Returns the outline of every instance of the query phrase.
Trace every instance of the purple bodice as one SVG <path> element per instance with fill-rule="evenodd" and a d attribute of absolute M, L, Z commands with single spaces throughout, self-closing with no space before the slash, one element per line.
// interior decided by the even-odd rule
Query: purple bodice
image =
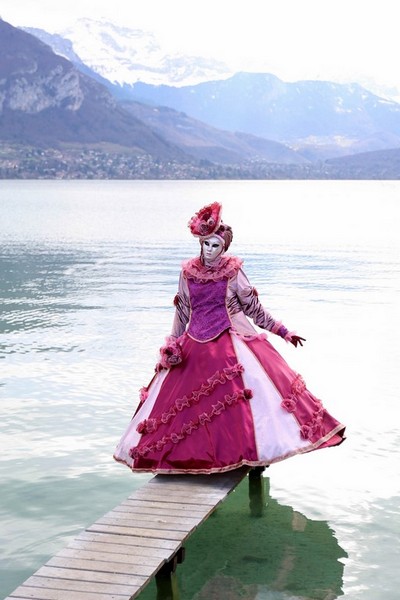
<path fill-rule="evenodd" d="M 203 342 L 213 339 L 225 330 L 229 328 L 231 324 L 226 307 L 226 299 L 228 279 L 223 279 L 219 281 L 197 282 L 192 279 L 188 279 L 188 285 L 190 296 L 191 314 L 188 329 L 188 334 L 194 339 Z"/>

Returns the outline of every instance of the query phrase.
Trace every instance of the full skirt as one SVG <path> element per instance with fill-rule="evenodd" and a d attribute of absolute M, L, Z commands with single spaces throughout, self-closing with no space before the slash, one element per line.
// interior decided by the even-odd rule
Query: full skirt
<path fill-rule="evenodd" d="M 205 343 L 196 342 L 185 333 L 181 340 L 183 361 L 175 366 L 156 373 L 149 386 L 142 391 L 142 401 L 115 450 L 114 458 L 136 471 L 171 474 L 176 473 L 211 473 L 228 471 L 246 465 L 251 467 L 264 466 L 301 453 L 339 444 L 343 441 L 345 427 L 329 414 L 320 401 L 308 390 L 302 377 L 293 371 L 266 338 L 265 334 L 245 337 L 227 330 L 216 339 Z"/>

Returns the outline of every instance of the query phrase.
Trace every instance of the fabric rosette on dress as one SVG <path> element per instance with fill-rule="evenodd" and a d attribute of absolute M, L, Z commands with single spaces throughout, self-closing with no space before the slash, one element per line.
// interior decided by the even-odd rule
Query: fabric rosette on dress
<path fill-rule="evenodd" d="M 177 365 L 182 362 L 182 349 L 180 344 L 177 338 L 170 336 L 166 338 L 166 344 L 160 348 L 160 360 L 156 367 L 156 371 L 160 371 L 162 369 L 169 369 Z"/>

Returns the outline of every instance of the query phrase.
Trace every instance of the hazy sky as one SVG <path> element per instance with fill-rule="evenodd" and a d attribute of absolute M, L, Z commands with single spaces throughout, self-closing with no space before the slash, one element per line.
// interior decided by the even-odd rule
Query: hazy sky
<path fill-rule="evenodd" d="M 78 17 L 105 18 L 117 24 L 154 32 L 163 44 L 193 54 L 212 57 L 223 61 L 235 69 L 270 72 L 287 81 L 302 79 L 324 79 L 341 82 L 357 81 L 372 89 L 377 85 L 394 95 L 400 97 L 400 70 L 396 64 L 400 55 L 400 42 L 396 0 L 159 0 L 71 0 L 61 3 L 50 0 L 0 0 L 0 17 L 16 26 L 22 25 L 40 27 L 52 32 L 68 26 Z"/>

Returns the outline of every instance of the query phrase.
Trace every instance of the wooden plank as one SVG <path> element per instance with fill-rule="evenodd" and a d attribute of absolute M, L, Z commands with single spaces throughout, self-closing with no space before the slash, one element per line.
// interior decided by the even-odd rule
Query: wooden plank
<path fill-rule="evenodd" d="M 93 532 L 85 531 L 76 538 L 78 540 L 85 540 L 92 539 L 101 540 L 107 543 L 116 543 L 126 545 L 127 547 L 139 545 L 143 547 L 163 549 L 167 551 L 173 551 L 177 546 L 176 541 L 163 539 L 143 538 L 135 536 L 128 536 L 103 532 Z"/>
<path fill-rule="evenodd" d="M 18 597 L 25 599 L 39 600 L 130 600 L 132 595 L 110 594 L 75 591 L 63 590 L 56 590 L 36 588 L 25 586 L 20 586 L 9 598 L 14 600 Z"/>
<path fill-rule="evenodd" d="M 162 518 L 159 516 L 150 520 L 147 514 L 147 519 L 142 515 L 134 514 L 133 517 L 124 515 L 124 513 L 120 513 L 116 515 L 106 515 L 96 521 L 97 524 L 114 525 L 125 527 L 139 526 L 142 528 L 148 528 L 152 529 L 156 528 L 161 531 L 168 530 L 181 531 L 185 531 L 189 528 L 198 526 L 199 520 L 197 519 L 170 517 L 167 515 Z"/>
<path fill-rule="evenodd" d="M 92 549 L 77 549 L 69 547 L 69 546 L 57 554 L 57 557 L 62 557 L 73 558 L 97 561 L 112 562 L 118 562 L 129 564 L 134 568 L 138 566 L 143 567 L 147 570 L 153 571 L 154 569 L 159 567 L 161 560 L 158 558 L 151 560 L 151 557 L 141 557 L 138 561 L 138 556 L 130 553 L 120 554 L 114 554 Z"/>
<path fill-rule="evenodd" d="M 162 511 L 168 510 L 169 511 L 175 511 L 177 515 L 178 513 L 186 514 L 195 514 L 193 515 L 202 514 L 211 508 L 207 506 L 186 505 L 182 503 L 170 503 L 167 501 L 163 502 L 151 501 L 141 498 L 143 499 L 131 499 L 123 502 L 120 506 L 137 507 L 142 507 L 148 509 L 158 509 Z"/>
<path fill-rule="evenodd" d="M 206 495 L 202 498 L 197 498 L 189 495 L 183 499 L 181 494 L 170 494 L 166 497 L 162 490 L 155 487 L 155 489 L 151 491 L 148 487 L 146 490 L 141 489 L 137 491 L 137 498 L 149 500 L 156 502 L 162 503 L 166 501 L 169 503 L 178 503 L 193 504 L 199 506 L 213 506 L 221 501 L 221 496 L 217 494 L 215 495 Z"/>
<path fill-rule="evenodd" d="M 166 482 L 161 484 L 147 484 L 146 488 L 141 488 L 138 491 L 145 489 L 146 493 L 150 496 L 156 493 L 162 493 L 165 499 L 170 495 L 180 495 L 182 500 L 186 503 L 186 498 L 190 496 L 202 498 L 202 497 L 209 498 L 220 498 L 226 495 L 228 489 L 224 488 L 214 488 L 210 486 L 206 488 L 199 486 L 192 485 L 189 483 L 185 485 L 177 483 L 175 484 Z"/>
<path fill-rule="evenodd" d="M 55 590 L 65 590 L 85 592 L 92 592 L 108 594 L 110 595 L 115 594 L 130 597 L 132 593 L 132 586 L 128 586 L 120 584 L 112 583 L 86 582 L 88 581 L 65 579 L 49 578 L 33 575 L 24 583 L 24 587 L 28 587 Z"/>
<path fill-rule="evenodd" d="M 170 557 L 170 552 L 164 549 L 151 547 L 151 548 L 144 547 L 139 545 L 126 547 L 126 545 L 92 541 L 76 540 L 75 538 L 67 547 L 79 550 L 87 550 L 100 551 L 105 553 L 126 555 L 127 553 L 131 556 L 134 556 L 138 564 L 148 564 L 148 561 L 153 561 L 158 564 L 164 559 L 166 560 Z"/>
<path fill-rule="evenodd" d="M 122 520 L 128 520 L 132 521 L 138 519 L 149 520 L 150 516 L 154 522 L 158 523 L 158 522 L 162 523 L 167 520 L 172 523 L 178 523 L 183 521 L 198 522 L 198 518 L 202 518 L 204 511 L 198 517 L 194 516 L 189 513 L 185 515 L 173 513 L 165 510 L 165 514 L 157 514 L 154 512 L 149 513 L 139 507 L 133 507 L 128 510 L 121 510 L 114 509 L 101 517 L 101 520 L 107 519 Z"/>
<path fill-rule="evenodd" d="M 87 531 L 106 533 L 117 533 L 129 536 L 135 536 L 143 538 L 147 538 L 166 539 L 179 541 L 186 537 L 184 533 L 189 533 L 193 528 L 189 527 L 185 530 L 179 532 L 168 530 L 161 531 L 157 529 L 134 527 L 123 527 L 116 525 L 110 525 L 94 523 L 93 525 L 87 528 Z"/>
<path fill-rule="evenodd" d="M 161 517 L 168 515 L 170 517 L 178 519 L 181 518 L 187 518 L 198 519 L 203 518 L 204 515 L 208 513 L 209 509 L 208 507 L 204 507 L 200 510 L 194 510 L 182 511 L 178 509 L 165 507 L 165 504 L 156 507 L 147 505 L 141 506 L 140 504 L 136 505 L 124 505 L 120 504 L 107 514 L 121 513 L 125 513 L 127 516 L 131 514 L 133 515 L 137 515 Z"/>
<path fill-rule="evenodd" d="M 158 570 L 151 567 L 142 565 L 132 565 L 116 562 L 88 560 L 64 557 L 54 556 L 46 564 L 50 566 L 73 569 L 79 569 L 87 571 L 98 571 L 106 573 L 112 573 L 142 575 L 149 578 Z"/>
<path fill-rule="evenodd" d="M 134 588 L 142 586 L 147 580 L 146 576 L 121 574 L 115 573 L 107 573 L 96 571 L 88 571 L 73 569 L 67 569 L 59 567 L 54 567 L 43 565 L 34 575 L 52 578 L 68 579 L 91 582 L 115 583 L 117 584 L 128 585 Z"/>
<path fill-rule="evenodd" d="M 211 501 L 217 502 L 226 496 L 226 490 L 213 490 L 201 491 L 190 487 L 182 488 L 166 484 L 162 486 L 158 485 L 148 485 L 146 489 L 146 497 L 151 498 L 159 494 L 163 499 L 169 501 L 173 498 L 173 501 L 183 502 L 186 504 L 188 499 L 195 500 L 200 504 Z M 192 501 L 191 503 L 196 503 Z"/>
<path fill-rule="evenodd" d="M 157 486 L 146 490 L 146 498 L 160 502 L 179 503 L 183 502 L 187 505 L 196 505 L 200 507 L 205 505 L 209 506 L 210 505 L 214 506 L 220 502 L 226 497 L 225 493 L 221 494 L 217 493 L 202 493 L 196 492 L 190 489 L 186 490 L 186 492 L 172 489 L 164 490 Z M 138 496 L 139 499 L 142 496 Z"/>

